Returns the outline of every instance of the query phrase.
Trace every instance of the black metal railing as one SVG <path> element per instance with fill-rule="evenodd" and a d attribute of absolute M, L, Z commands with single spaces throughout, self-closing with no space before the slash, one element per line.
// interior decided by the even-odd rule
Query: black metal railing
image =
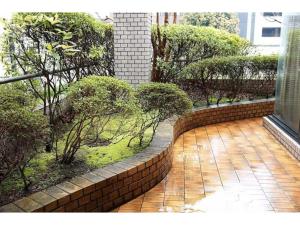
<path fill-rule="evenodd" d="M 54 70 L 50 72 L 45 70 L 37 73 L 29 74 L 25 74 L 20 76 L 10 77 L 2 79 L 0 79 L 0 85 L 3 84 L 16 82 L 18 81 L 30 79 L 39 77 L 43 77 L 47 75 L 57 76 L 61 76 L 61 73 L 70 71 L 75 70 L 87 68 L 94 66 L 99 66 L 99 64 L 95 63 L 93 64 L 92 64 L 81 66 L 76 66 L 59 70 Z"/>

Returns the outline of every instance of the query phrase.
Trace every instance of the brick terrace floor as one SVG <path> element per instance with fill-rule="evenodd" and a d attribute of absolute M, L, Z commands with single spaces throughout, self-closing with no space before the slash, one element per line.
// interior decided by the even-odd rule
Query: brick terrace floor
<path fill-rule="evenodd" d="M 170 172 L 162 182 L 146 193 L 114 210 L 116 212 L 199 212 L 232 211 L 262 211 L 289 212 L 300 211 L 300 163 L 291 156 L 285 149 L 262 125 L 262 118 L 250 119 L 228 122 L 201 127 L 186 132 L 178 138 L 173 148 L 173 166 Z"/>

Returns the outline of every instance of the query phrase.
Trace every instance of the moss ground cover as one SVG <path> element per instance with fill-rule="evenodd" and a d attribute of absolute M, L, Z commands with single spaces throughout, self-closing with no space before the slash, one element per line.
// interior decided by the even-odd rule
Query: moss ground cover
<path fill-rule="evenodd" d="M 48 153 L 42 152 L 36 155 L 30 162 L 26 168 L 25 173 L 31 183 L 29 191 L 25 192 L 23 189 L 23 183 L 17 170 L 7 179 L 0 184 L 0 205 L 6 204 L 30 193 L 38 191 L 61 182 L 64 180 L 83 174 L 94 169 L 103 167 L 107 165 L 124 159 L 130 157 L 139 152 L 143 151 L 149 143 L 151 135 L 151 130 L 149 129 L 146 133 L 143 145 L 139 146 L 139 139 L 134 139 L 128 147 L 128 142 L 131 137 L 129 136 L 116 143 L 96 143 L 92 146 L 88 145 L 83 145 L 78 152 L 76 159 L 69 165 L 62 165 L 56 161 L 56 156 L 55 152 Z M 64 146 L 64 136 L 58 142 L 58 154 L 60 155 Z"/>

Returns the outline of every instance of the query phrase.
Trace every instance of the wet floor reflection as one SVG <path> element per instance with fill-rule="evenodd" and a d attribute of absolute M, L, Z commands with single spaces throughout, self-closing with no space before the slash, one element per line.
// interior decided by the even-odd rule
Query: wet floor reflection
<path fill-rule="evenodd" d="M 289 212 L 300 211 L 300 165 L 268 131 L 263 127 L 261 118 L 250 119 L 223 123 L 197 128 L 185 133 L 178 138 L 173 148 L 173 167 L 165 179 L 159 184 L 146 193 L 114 210 L 116 212 L 222 212 L 226 211 L 259 212 L 271 211 L 280 212 Z"/>

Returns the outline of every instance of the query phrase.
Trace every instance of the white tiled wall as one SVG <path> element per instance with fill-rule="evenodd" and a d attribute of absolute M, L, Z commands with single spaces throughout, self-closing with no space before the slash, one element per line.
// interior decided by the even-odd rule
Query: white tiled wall
<path fill-rule="evenodd" d="M 281 129 L 269 119 L 266 117 L 264 117 L 263 120 L 263 124 L 265 128 L 269 130 L 280 143 L 284 145 L 287 149 L 296 159 L 300 160 L 300 145 L 288 135 Z"/>
<path fill-rule="evenodd" d="M 114 23 L 114 47 L 115 69 L 116 77 L 126 81 L 136 86 L 141 83 L 150 82 L 151 60 L 152 55 L 151 34 L 151 13 L 113 13 Z"/>

